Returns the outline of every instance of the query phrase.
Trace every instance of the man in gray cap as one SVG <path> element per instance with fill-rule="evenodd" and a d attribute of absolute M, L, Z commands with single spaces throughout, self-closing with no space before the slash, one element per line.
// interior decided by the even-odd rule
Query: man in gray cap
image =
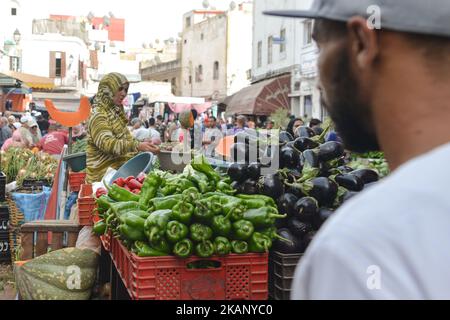
<path fill-rule="evenodd" d="M 313 36 L 320 50 L 318 65 L 323 104 L 328 110 L 348 149 L 358 152 L 383 150 L 393 171 L 392 175 L 348 202 L 327 222 L 310 246 L 296 271 L 291 298 L 296 299 L 450 299 L 450 200 L 448 188 L 450 177 L 449 161 L 450 152 L 450 3 L 446 0 L 424 1 L 414 0 L 315 0 L 310 11 L 266 12 L 268 14 L 289 17 L 307 17 L 316 19 Z"/>

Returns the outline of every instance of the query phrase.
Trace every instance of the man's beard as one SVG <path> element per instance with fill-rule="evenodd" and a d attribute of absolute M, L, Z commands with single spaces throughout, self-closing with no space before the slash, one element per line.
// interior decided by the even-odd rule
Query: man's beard
<path fill-rule="evenodd" d="M 336 126 L 336 131 L 343 140 L 346 149 L 356 152 L 361 153 L 380 150 L 379 144 L 374 127 L 370 103 L 364 101 L 361 97 L 362 92 L 358 82 L 355 78 L 351 71 L 348 57 L 345 50 L 342 51 L 337 58 L 336 56 L 334 72 L 331 76 L 332 92 L 329 106 L 322 98 L 322 104 L 328 111 L 331 118 Z"/>

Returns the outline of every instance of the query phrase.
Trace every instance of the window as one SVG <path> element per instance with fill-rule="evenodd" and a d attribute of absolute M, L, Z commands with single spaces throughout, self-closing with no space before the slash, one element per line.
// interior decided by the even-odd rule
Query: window
<path fill-rule="evenodd" d="M 313 106 L 312 101 L 312 96 L 310 95 L 304 97 L 304 117 L 305 119 L 309 119 L 312 118 L 312 110 Z"/>
<path fill-rule="evenodd" d="M 203 78 L 203 69 L 202 65 L 199 65 L 196 71 L 196 82 L 201 82 Z"/>
<path fill-rule="evenodd" d="M 268 64 L 271 64 L 273 60 L 273 37 L 271 36 L 269 37 L 268 38 Z"/>
<path fill-rule="evenodd" d="M 280 41 L 281 39 L 280 48 L 280 53 L 282 53 L 286 52 L 286 29 L 282 29 L 280 32 Z"/>
<path fill-rule="evenodd" d="M 204 34 L 202 32 L 200 37 L 202 41 L 203 39 L 204 41 Z"/>
<path fill-rule="evenodd" d="M 258 42 L 257 51 L 257 66 L 259 69 L 262 65 L 262 41 L 260 41 Z"/>
<path fill-rule="evenodd" d="M 192 84 L 192 77 L 193 76 L 189 75 L 189 84 Z"/>
<path fill-rule="evenodd" d="M 188 28 L 191 26 L 191 17 L 187 17 L 185 21 L 185 27 Z"/>
<path fill-rule="evenodd" d="M 184 43 L 185 44 L 187 44 L 187 40 L 185 38 Z"/>
<path fill-rule="evenodd" d="M 57 77 L 61 77 L 62 71 L 62 62 L 61 57 L 57 58 L 56 57 L 55 68 L 55 76 Z"/>
<path fill-rule="evenodd" d="M 308 45 L 312 43 L 312 34 L 313 24 L 312 20 L 308 20 L 304 22 L 304 45 Z"/>
<path fill-rule="evenodd" d="M 11 8 L 11 14 L 12 16 L 16 16 L 17 14 L 17 8 Z"/>
<path fill-rule="evenodd" d="M 50 71 L 49 69 L 50 78 L 65 78 L 66 74 L 66 53 L 64 52 L 57 52 L 54 51 L 50 52 Z"/>
<path fill-rule="evenodd" d="M 214 61 L 213 76 L 213 80 L 218 80 L 219 78 L 219 63 L 217 60 L 215 63 Z"/>
<path fill-rule="evenodd" d="M 10 57 L 10 70 L 16 72 L 20 71 L 19 70 L 19 57 L 15 57 L 14 56 Z"/>

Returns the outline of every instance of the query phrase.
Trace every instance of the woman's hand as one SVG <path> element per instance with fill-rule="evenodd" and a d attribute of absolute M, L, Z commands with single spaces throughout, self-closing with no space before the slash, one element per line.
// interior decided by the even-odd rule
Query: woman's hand
<path fill-rule="evenodd" d="M 138 146 L 138 150 L 144 152 L 150 152 L 154 154 L 159 154 L 160 149 L 151 143 L 152 142 L 144 141 L 146 142 L 141 142 Z"/>

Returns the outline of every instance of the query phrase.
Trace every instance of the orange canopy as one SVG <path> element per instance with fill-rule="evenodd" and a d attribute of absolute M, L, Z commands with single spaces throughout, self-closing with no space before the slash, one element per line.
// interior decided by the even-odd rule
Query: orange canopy
<path fill-rule="evenodd" d="M 83 96 L 80 101 L 80 105 L 79 109 L 75 112 L 64 112 L 60 111 L 56 108 L 51 100 L 45 100 L 45 105 L 49 113 L 51 118 L 60 124 L 67 127 L 73 127 L 78 125 L 89 118 L 91 109 L 88 97 Z"/>

